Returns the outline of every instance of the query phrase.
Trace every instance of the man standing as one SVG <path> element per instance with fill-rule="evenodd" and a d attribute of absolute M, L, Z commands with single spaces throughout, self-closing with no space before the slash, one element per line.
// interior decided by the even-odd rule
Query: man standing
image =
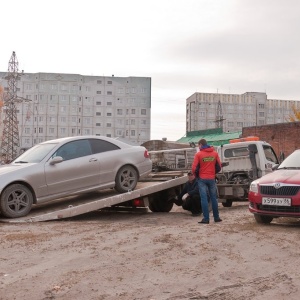
<path fill-rule="evenodd" d="M 219 215 L 218 206 L 216 185 L 215 178 L 216 174 L 221 170 L 221 164 L 220 159 L 218 153 L 214 149 L 214 148 L 208 145 L 206 139 L 202 139 L 198 142 L 200 151 L 196 153 L 194 159 L 192 167 L 192 171 L 198 178 L 199 176 L 198 182 L 199 192 L 200 194 L 203 217 L 202 221 L 198 222 L 204 224 L 209 224 L 209 213 L 207 191 L 209 195 L 212 206 L 214 221 L 216 222 L 220 222 L 222 221 Z"/>
<path fill-rule="evenodd" d="M 182 208 L 186 210 L 191 211 L 192 215 L 193 216 L 197 216 L 201 215 L 202 210 L 201 209 L 201 205 L 199 191 L 197 180 L 194 175 L 190 170 L 187 175 L 188 175 L 188 180 L 185 184 L 179 196 L 178 195 L 178 200 L 177 205 L 182 205 Z"/>

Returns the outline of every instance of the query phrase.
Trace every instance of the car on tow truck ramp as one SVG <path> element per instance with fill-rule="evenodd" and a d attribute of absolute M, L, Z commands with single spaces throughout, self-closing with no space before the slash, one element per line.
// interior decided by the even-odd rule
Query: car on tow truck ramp
<path fill-rule="evenodd" d="M 250 188 L 248 195 L 249 203 L 249 211 L 254 214 L 255 220 L 259 223 L 270 223 L 274 218 L 283 217 L 291 217 L 300 218 L 300 149 L 290 154 L 274 171 L 252 182 Z"/>
<path fill-rule="evenodd" d="M 152 169 L 152 162 L 146 148 L 142 146 L 133 146 L 112 138 L 101 136 L 79 136 L 75 137 L 68 137 L 46 141 L 36 145 L 29 149 L 9 164 L 0 167 L 0 213 L 6 217 L 15 218 L 27 215 L 30 211 L 33 204 L 39 204 L 70 195 L 86 193 L 92 191 L 113 188 L 119 193 L 123 193 L 134 190 L 140 178 L 148 175 Z"/>

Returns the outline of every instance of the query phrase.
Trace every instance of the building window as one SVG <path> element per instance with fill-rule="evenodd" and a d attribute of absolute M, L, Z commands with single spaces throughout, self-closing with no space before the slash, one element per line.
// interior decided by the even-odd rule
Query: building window
<path fill-rule="evenodd" d="M 146 109 L 141 109 L 141 115 L 146 115 Z"/>
<path fill-rule="evenodd" d="M 49 128 L 49 134 L 54 134 L 54 128 Z"/>
<path fill-rule="evenodd" d="M 107 91 L 107 95 L 112 95 L 112 91 Z"/>
<path fill-rule="evenodd" d="M 66 128 L 60 128 L 60 132 L 61 134 L 65 134 L 66 132 Z"/>
<path fill-rule="evenodd" d="M 264 104 L 258 104 L 259 109 L 260 108 L 264 108 Z"/>
<path fill-rule="evenodd" d="M 39 127 L 39 133 L 43 133 L 43 128 L 41 127 Z"/>
<path fill-rule="evenodd" d="M 117 115 L 122 115 L 122 109 L 117 109 Z"/>
<path fill-rule="evenodd" d="M 107 81 L 107 84 L 112 84 L 112 81 Z"/>
<path fill-rule="evenodd" d="M 98 127 L 101 127 L 101 123 L 96 123 L 97 128 Z"/>
<path fill-rule="evenodd" d="M 61 84 L 61 90 L 66 91 L 67 90 L 67 86 L 63 84 L 62 86 Z"/>
<path fill-rule="evenodd" d="M 100 94 L 101 94 L 101 91 L 98 91 L 95 93 Z"/>
<path fill-rule="evenodd" d="M 234 122 L 228 122 L 228 127 L 234 127 Z"/>
<path fill-rule="evenodd" d="M 85 107 L 85 112 L 86 114 L 90 114 L 92 109 L 90 108 L 92 107 Z"/>
<path fill-rule="evenodd" d="M 96 112 L 96 116 L 101 116 L 101 112 Z"/>
<path fill-rule="evenodd" d="M 135 136 L 135 130 L 131 130 L 131 136 Z"/>
<path fill-rule="evenodd" d="M 102 81 L 101 80 L 97 80 L 97 84 L 102 84 Z"/>
<path fill-rule="evenodd" d="M 112 116 L 112 113 L 107 113 L 107 116 Z"/>
<path fill-rule="evenodd" d="M 108 107 L 109 106 L 112 105 L 112 102 L 107 102 Z"/>
<path fill-rule="evenodd" d="M 259 117 L 264 117 L 264 112 L 259 112 Z"/>
<path fill-rule="evenodd" d="M 135 109 L 131 109 L 131 114 L 135 114 Z"/>
<path fill-rule="evenodd" d="M 107 123 L 106 126 L 107 127 L 111 127 L 111 123 Z"/>

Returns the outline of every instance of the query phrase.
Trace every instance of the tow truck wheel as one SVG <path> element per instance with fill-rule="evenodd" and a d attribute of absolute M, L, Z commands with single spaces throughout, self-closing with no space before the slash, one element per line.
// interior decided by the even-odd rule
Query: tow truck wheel
<path fill-rule="evenodd" d="M 257 223 L 264 224 L 270 224 L 273 219 L 274 218 L 270 216 L 260 215 L 254 214 L 255 219 Z"/>
<path fill-rule="evenodd" d="M 127 165 L 121 168 L 118 172 L 116 176 L 115 183 L 115 189 L 120 193 L 125 193 L 129 191 L 133 191 L 135 188 L 137 184 L 138 180 L 138 175 L 137 171 L 131 166 Z"/>
<path fill-rule="evenodd" d="M 232 205 L 232 200 L 228 199 L 224 202 L 222 202 L 223 207 L 231 207 Z"/>
<path fill-rule="evenodd" d="M 173 207 L 173 201 L 169 201 L 169 195 L 168 191 L 163 191 L 155 194 L 151 197 L 149 199 L 149 209 L 153 212 L 170 212 Z"/>
<path fill-rule="evenodd" d="M 28 214 L 32 208 L 33 200 L 33 196 L 31 191 L 25 186 L 21 184 L 12 184 L 6 188 L 3 192 L 1 196 L 0 205 L 0 209 L 3 216 L 13 218 L 22 217 Z"/>

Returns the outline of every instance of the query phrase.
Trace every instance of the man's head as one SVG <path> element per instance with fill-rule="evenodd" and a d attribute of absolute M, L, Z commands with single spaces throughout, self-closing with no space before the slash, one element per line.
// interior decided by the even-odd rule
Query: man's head
<path fill-rule="evenodd" d="M 188 180 L 191 181 L 195 179 L 195 178 L 194 174 L 190 171 L 188 173 Z"/>
<path fill-rule="evenodd" d="M 207 145 L 207 141 L 204 139 L 200 139 L 198 143 L 199 147 L 201 147 Z"/>

